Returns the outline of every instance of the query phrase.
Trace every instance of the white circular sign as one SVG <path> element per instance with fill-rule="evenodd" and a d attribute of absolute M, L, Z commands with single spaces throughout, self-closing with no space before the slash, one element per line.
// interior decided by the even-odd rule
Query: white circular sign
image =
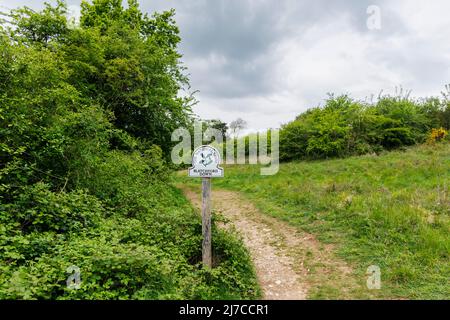
<path fill-rule="evenodd" d="M 215 148 L 210 146 L 205 145 L 199 147 L 195 149 L 192 155 L 192 166 L 189 170 L 189 177 L 223 177 L 223 169 L 219 167 L 220 161 L 220 155 L 219 151 Z"/>

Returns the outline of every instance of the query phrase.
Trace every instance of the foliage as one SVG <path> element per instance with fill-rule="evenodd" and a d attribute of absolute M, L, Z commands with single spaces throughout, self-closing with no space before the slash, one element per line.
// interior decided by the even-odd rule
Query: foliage
<path fill-rule="evenodd" d="M 370 153 L 377 153 L 383 150 L 389 150 L 424 142 L 430 129 L 437 126 L 448 126 L 448 103 L 446 99 L 433 98 L 418 100 L 413 100 L 407 97 L 381 96 L 374 105 L 356 101 L 345 95 L 336 97 L 332 95 L 326 101 L 324 106 L 311 109 L 300 115 L 293 121 L 283 126 L 280 135 L 280 156 L 282 160 L 305 159 L 317 159 L 333 157 L 342 157 Z"/>
<path fill-rule="evenodd" d="M 59 0 L 55 6 L 47 5 L 39 12 L 26 8 L 15 10 L 12 15 L 16 28 L 0 27 L 0 299 L 144 299 L 253 298 L 258 296 L 257 282 L 247 254 L 234 236 L 215 231 L 214 239 L 215 255 L 222 257 L 215 270 L 204 270 L 199 260 L 201 244 L 201 224 L 199 216 L 190 206 L 181 194 L 170 185 L 166 160 L 172 129 L 191 121 L 190 98 L 179 97 L 178 92 L 187 82 L 177 49 L 179 38 L 172 11 L 156 14 L 151 17 L 141 14 L 136 1 L 129 1 L 127 10 L 117 0 L 96 0 L 82 3 L 82 18 L 79 26 L 69 26 L 66 16 L 66 4 Z M 80 268 L 82 285 L 79 290 L 71 290 L 65 285 L 69 275 L 67 268 L 74 265 Z"/>
<path fill-rule="evenodd" d="M 221 133 L 222 138 L 222 142 L 226 140 L 228 136 L 228 128 L 229 130 L 227 123 L 224 122 L 218 119 L 214 119 L 210 120 L 204 120 L 202 123 L 202 131 L 206 140 L 211 140 L 209 136 L 214 134 L 213 133 L 209 131 L 213 130 Z"/>

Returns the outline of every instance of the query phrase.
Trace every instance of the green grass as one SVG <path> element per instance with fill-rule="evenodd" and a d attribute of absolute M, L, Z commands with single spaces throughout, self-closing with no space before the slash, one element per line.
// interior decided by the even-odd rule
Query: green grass
<path fill-rule="evenodd" d="M 240 191 L 250 199 L 266 214 L 279 218 L 300 229 L 314 234 L 320 241 L 336 245 L 337 254 L 347 261 L 355 270 L 355 276 L 365 283 L 365 271 L 371 265 L 378 265 L 381 269 L 382 288 L 375 296 L 379 298 L 433 299 L 450 299 L 450 262 L 449 258 L 450 244 L 450 193 L 450 143 L 433 146 L 422 146 L 384 154 L 380 156 L 366 156 L 309 162 L 296 162 L 281 164 L 280 171 L 275 176 L 261 176 L 258 165 L 225 166 L 225 179 L 214 179 L 214 187 L 225 188 Z M 336 293 L 332 294 L 315 290 L 312 294 L 312 298 L 336 297 Z M 331 284 L 323 284 L 327 291 L 340 291 Z M 360 298 L 365 296 L 357 292 L 352 298 Z"/>

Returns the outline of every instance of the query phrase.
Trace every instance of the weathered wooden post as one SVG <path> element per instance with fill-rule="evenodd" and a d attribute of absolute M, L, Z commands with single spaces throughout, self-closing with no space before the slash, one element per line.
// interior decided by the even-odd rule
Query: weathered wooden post
<path fill-rule="evenodd" d="M 203 236 L 202 249 L 202 261 L 205 266 L 212 267 L 212 256 L 211 233 L 211 178 L 205 177 L 207 178 L 202 178 L 202 232 Z"/>
<path fill-rule="evenodd" d="M 188 175 L 191 177 L 202 177 L 202 231 L 203 235 L 202 250 L 202 261 L 204 265 L 210 268 L 212 267 L 212 247 L 211 224 L 211 178 L 216 177 L 223 177 L 223 169 L 219 167 L 220 161 L 220 155 L 217 149 L 210 146 L 204 145 L 194 150 L 192 157 L 192 166 L 189 170 Z"/>

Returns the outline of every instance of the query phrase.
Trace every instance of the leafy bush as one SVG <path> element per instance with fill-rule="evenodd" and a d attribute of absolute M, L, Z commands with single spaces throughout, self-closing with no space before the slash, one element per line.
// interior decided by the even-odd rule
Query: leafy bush
<path fill-rule="evenodd" d="M 54 231 L 58 233 L 80 231 L 84 228 L 89 228 L 95 226 L 99 221 L 103 209 L 101 204 L 96 198 L 78 190 L 68 193 L 55 193 L 50 191 L 47 184 L 38 183 L 32 186 L 28 186 L 22 189 L 21 193 L 13 204 L 6 206 L 9 214 L 13 217 L 14 221 L 20 223 L 22 233 Z"/>
<path fill-rule="evenodd" d="M 150 201 L 139 216 L 129 217 L 122 213 L 133 210 L 133 206 L 119 205 L 115 211 L 106 212 L 106 207 L 97 208 L 97 225 L 83 225 L 71 222 L 75 227 L 65 229 L 55 228 L 43 231 L 44 222 L 37 225 L 42 229 L 28 228 L 26 233 L 10 211 L 1 211 L 2 227 L 0 231 L 1 261 L 0 298 L 19 299 L 184 299 L 256 298 L 259 294 L 255 277 L 248 254 L 235 237 L 214 229 L 215 269 L 208 271 L 201 268 L 201 222 L 199 216 L 180 195 L 178 191 L 158 182 L 153 185 L 153 191 L 157 193 L 157 197 L 148 189 L 146 195 Z M 70 274 L 66 271 L 72 264 L 80 268 L 82 285 L 79 290 L 71 290 L 65 285 Z M 78 210 L 86 205 L 83 197 L 68 195 L 63 196 L 78 202 Z M 52 206 L 61 205 L 59 200 L 44 209 L 49 213 Z M 55 212 L 51 217 L 59 218 L 61 214 Z M 41 185 L 36 192 L 43 193 Z M 48 224 L 52 226 L 53 220 L 49 219 Z"/>
<path fill-rule="evenodd" d="M 304 159 L 311 158 L 316 159 L 332 157 L 343 157 L 393 149 L 424 142 L 427 138 L 428 133 L 435 125 L 448 126 L 449 121 L 448 104 L 447 98 L 442 99 L 434 98 L 415 100 L 405 97 L 381 96 L 375 104 L 369 104 L 353 100 L 346 95 L 336 97 L 332 95 L 326 101 L 324 106 L 311 109 L 300 115 L 293 121 L 283 126 L 280 135 L 280 156 L 282 160 Z"/>
<path fill-rule="evenodd" d="M 258 296 L 256 278 L 245 250 L 232 236 L 215 231 L 214 245 L 220 258 L 214 270 L 204 270 L 198 258 L 201 250 L 201 220 L 181 194 L 169 184 L 166 158 L 171 144 L 170 135 L 173 129 L 191 120 L 190 99 L 178 97 L 178 90 L 186 81 L 176 48 L 179 38 L 172 11 L 156 14 L 151 18 L 142 15 L 135 1 L 130 1 L 127 10 L 121 6 L 121 1 L 106 0 L 102 1 L 83 2 L 81 26 L 69 28 L 65 15 L 67 5 L 59 0 L 54 8 L 47 4 L 42 12 L 36 12 L 25 8 L 12 12 L 16 29 L 0 28 L 0 299 L 114 299 L 253 298 Z M 79 268 L 82 283 L 78 290 L 69 289 L 66 282 L 71 274 L 67 271 L 72 265 Z"/>

